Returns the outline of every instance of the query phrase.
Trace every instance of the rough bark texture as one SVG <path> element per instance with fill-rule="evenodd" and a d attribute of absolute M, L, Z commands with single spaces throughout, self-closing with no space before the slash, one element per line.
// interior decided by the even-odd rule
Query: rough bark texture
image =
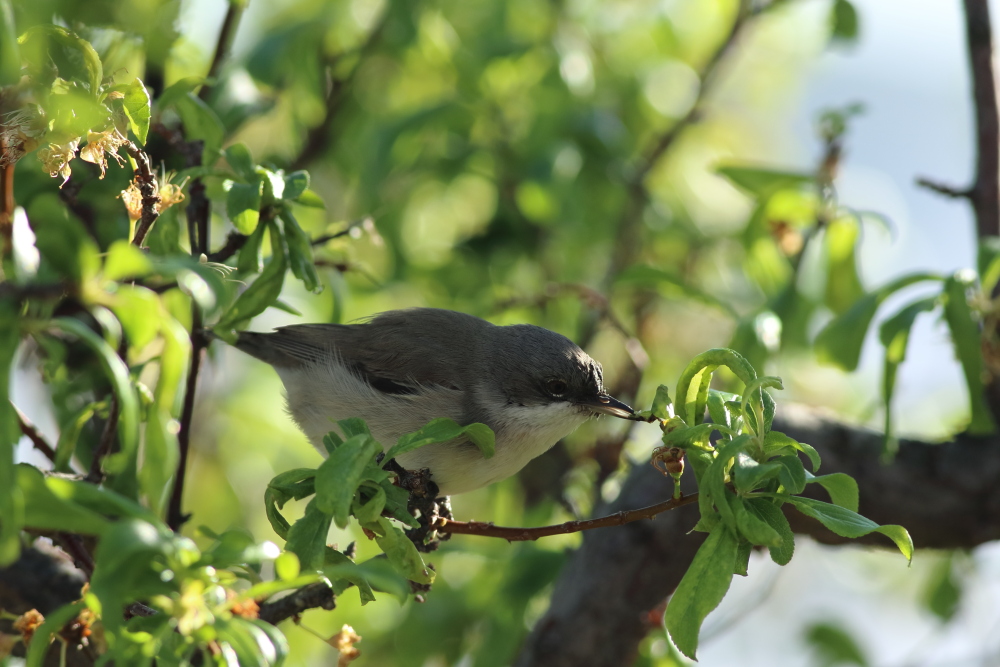
<path fill-rule="evenodd" d="M 860 487 L 861 513 L 881 524 L 903 524 L 910 532 L 917 547 L 967 548 L 1000 538 L 1000 438 L 973 438 L 962 436 L 943 444 L 901 440 L 898 456 L 891 465 L 880 464 L 881 434 L 851 427 L 804 408 L 793 406 L 780 409 L 774 428 L 817 448 L 823 459 L 821 473 L 844 472 L 856 478 Z M 528 637 L 517 662 L 518 667 L 615 667 L 631 664 L 641 639 L 649 629 L 648 614 L 674 590 L 703 539 L 700 533 L 687 534 L 697 519 L 696 507 L 685 507 L 647 521 L 585 535 L 583 545 L 572 557 L 557 582 L 550 608 Z M 649 466 L 636 466 L 624 486 L 626 490 L 611 508 L 601 508 L 600 513 L 641 506 L 663 500 L 672 485 Z M 846 542 L 817 523 L 789 510 L 793 529 L 828 544 Z M 875 535 L 869 542 L 890 547 L 889 540 Z M 822 499 L 822 489 L 809 489 Z"/>

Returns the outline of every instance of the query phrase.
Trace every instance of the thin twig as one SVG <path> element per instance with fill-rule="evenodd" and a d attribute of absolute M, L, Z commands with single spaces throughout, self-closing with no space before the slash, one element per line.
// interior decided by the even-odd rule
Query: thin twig
<path fill-rule="evenodd" d="M 13 223 L 15 209 L 14 188 L 14 173 L 16 162 L 5 163 L 0 157 L 0 259 L 11 254 L 13 247 L 12 243 Z M 0 156 L 6 153 L 7 141 L 4 137 L 0 135 Z"/>
<path fill-rule="evenodd" d="M 336 607 L 335 596 L 331 587 L 326 582 L 318 582 L 304 587 L 287 596 L 260 606 L 258 618 L 273 625 L 309 609 L 316 608 L 331 610 Z"/>
<path fill-rule="evenodd" d="M 917 185 L 928 189 L 948 197 L 955 198 L 964 198 L 971 199 L 973 195 L 972 189 L 968 188 L 960 188 L 940 183 L 924 177 L 919 177 L 915 180 Z"/>
<path fill-rule="evenodd" d="M 191 433 L 197 383 L 200 370 L 202 353 L 208 344 L 203 332 L 202 313 L 197 303 L 192 303 L 191 354 L 178 435 L 179 458 L 167 515 L 167 523 L 176 532 L 188 518 L 182 511 L 182 503 L 191 438 Z M 190 199 L 186 210 L 191 251 L 193 256 L 198 257 L 208 249 L 208 222 L 210 218 L 210 205 L 202 179 L 196 178 L 189 189 Z M 186 166 L 191 167 L 201 165 L 201 141 L 185 143 Z"/>
<path fill-rule="evenodd" d="M 211 262 L 220 263 L 225 261 L 230 258 L 244 246 L 249 236 L 243 234 L 234 230 L 230 231 L 222 248 L 215 252 L 208 255 L 208 260 Z"/>
<path fill-rule="evenodd" d="M 240 19 L 250 0 L 230 0 L 218 37 L 212 61 L 206 76 L 207 82 L 202 87 L 198 95 L 201 100 L 207 100 L 215 84 L 223 63 L 228 56 L 232 46 Z"/>
<path fill-rule="evenodd" d="M 530 541 L 553 535 L 571 533 L 605 527 L 618 526 L 643 519 L 650 519 L 661 513 L 697 502 L 697 493 L 677 498 L 643 508 L 619 512 L 611 515 L 595 519 L 568 522 L 561 524 L 532 528 L 495 526 L 494 524 L 473 521 L 463 522 L 440 519 L 433 527 L 440 532 L 503 538 L 509 542 L 520 541 Z"/>
<path fill-rule="evenodd" d="M 32 441 L 33 446 L 45 455 L 50 461 L 54 462 L 56 457 L 55 449 L 48 443 L 38 430 L 16 406 L 13 406 L 17 416 L 21 432 Z"/>
<path fill-rule="evenodd" d="M 127 141 L 122 145 L 137 164 L 135 182 L 142 196 L 141 207 L 141 216 L 136 227 L 132 244 L 141 248 L 146 236 L 159 215 L 158 205 L 160 201 L 157 181 L 152 169 L 148 155 L 132 141 Z"/>

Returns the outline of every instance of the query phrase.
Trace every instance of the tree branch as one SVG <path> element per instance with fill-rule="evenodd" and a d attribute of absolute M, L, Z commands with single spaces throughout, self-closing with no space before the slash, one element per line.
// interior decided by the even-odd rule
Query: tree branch
<path fill-rule="evenodd" d="M 146 236 L 159 215 L 158 206 L 160 199 L 158 192 L 158 186 L 155 175 L 152 171 L 149 156 L 132 141 L 127 141 L 123 145 L 131 157 L 135 160 L 137 167 L 135 178 L 135 182 L 142 196 L 141 209 L 141 216 L 136 227 L 132 244 L 141 248 Z"/>
<path fill-rule="evenodd" d="M 327 583 L 319 582 L 304 587 L 291 594 L 272 602 L 266 603 L 260 606 L 258 618 L 275 626 L 282 621 L 312 608 L 320 608 L 328 610 L 332 610 L 336 607 L 335 596 L 332 589 Z"/>
<path fill-rule="evenodd" d="M 643 519 L 651 519 L 664 512 L 697 502 L 697 493 L 676 499 L 672 499 L 639 509 L 625 510 L 596 519 L 573 521 L 555 525 L 529 528 L 525 527 L 505 527 L 476 521 L 464 522 L 440 518 L 433 528 L 439 532 L 503 538 L 509 542 L 522 541 L 532 541 L 547 536 L 572 533 L 605 527 L 620 526 Z M 670 482 L 664 482 L 668 486 L 672 488 Z"/>
<path fill-rule="evenodd" d="M 202 353 L 208 344 L 203 332 L 202 313 L 197 303 L 192 303 L 191 354 L 178 435 L 179 459 L 167 514 L 167 524 L 177 532 L 188 517 L 182 512 L 182 501 L 190 446 L 196 387 L 200 370 Z M 199 178 L 194 180 L 190 188 L 190 199 L 186 210 L 190 248 L 193 256 L 198 257 L 207 251 L 210 204 L 203 181 Z M 188 167 L 201 165 L 201 141 L 186 143 L 186 162 Z"/>
<path fill-rule="evenodd" d="M 945 184 L 923 177 L 919 177 L 915 180 L 917 185 L 928 189 L 950 198 L 960 198 L 971 199 L 973 193 L 971 189 L 967 188 L 959 188 Z"/>
<path fill-rule="evenodd" d="M 21 432 L 31 440 L 33 446 L 45 455 L 50 461 L 54 462 L 56 457 L 55 450 L 45 439 L 37 429 L 16 406 L 13 406 L 17 416 Z"/>
<path fill-rule="evenodd" d="M 216 80 L 223 63 L 228 56 L 231 49 L 240 20 L 250 0 L 229 0 L 228 8 L 219 33 L 212 61 L 206 76 L 207 81 L 200 90 L 198 96 L 203 101 L 207 100 L 217 81 Z"/>
<path fill-rule="evenodd" d="M 943 444 L 903 440 L 893 465 L 881 464 L 881 433 L 847 426 L 801 406 L 782 406 L 773 428 L 814 446 L 823 458 L 822 473 L 843 472 L 853 476 L 859 484 L 862 514 L 881 524 L 900 524 L 908 529 L 917 548 L 970 548 L 1000 538 L 1000 437 L 976 438 L 963 435 Z M 694 509 L 666 514 L 655 521 L 633 523 L 616 530 L 584 535 L 583 545 L 572 557 L 557 582 L 549 611 L 535 626 L 516 664 L 520 667 L 560 667 L 586 663 L 590 667 L 607 667 L 629 664 L 648 628 L 642 616 L 666 598 L 680 581 L 704 536 L 699 533 L 686 534 L 698 519 Z M 600 512 L 660 501 L 671 488 L 655 470 L 645 465 L 636 467 L 624 484 L 622 496 Z M 851 541 L 832 535 L 818 523 L 789 510 L 793 529 L 825 543 L 838 544 Z M 862 542 L 890 546 L 880 535 Z M 822 500 L 822 490 L 810 484 L 809 492 Z"/>
<path fill-rule="evenodd" d="M 975 213 L 978 238 L 1000 235 L 1000 116 L 998 108 L 995 73 L 993 67 L 993 43 L 988 0 L 964 0 L 967 43 L 972 82 L 976 125 L 976 144 L 977 156 L 975 181 L 970 190 L 970 198 Z"/>

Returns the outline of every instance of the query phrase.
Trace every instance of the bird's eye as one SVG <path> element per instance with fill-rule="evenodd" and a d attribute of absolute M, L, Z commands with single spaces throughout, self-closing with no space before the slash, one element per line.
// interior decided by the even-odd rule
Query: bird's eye
<path fill-rule="evenodd" d="M 559 397 L 566 393 L 568 386 L 565 381 L 557 379 L 552 379 L 547 381 L 546 386 L 547 390 L 552 396 Z"/>

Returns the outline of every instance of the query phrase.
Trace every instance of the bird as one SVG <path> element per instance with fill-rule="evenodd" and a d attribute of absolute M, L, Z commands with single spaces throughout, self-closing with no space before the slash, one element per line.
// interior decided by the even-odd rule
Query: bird
<path fill-rule="evenodd" d="M 591 417 L 605 414 L 626 419 L 634 415 L 631 407 L 606 393 L 601 365 L 568 338 L 545 328 L 526 324 L 500 326 L 468 314 L 436 308 L 412 308 L 385 312 L 353 324 L 300 324 L 281 327 L 270 333 L 240 331 L 234 347 L 272 366 L 283 382 L 290 415 L 320 453 L 326 453 L 321 441 L 338 420 L 354 417 L 364 418 L 374 438 L 386 449 L 404 434 L 416 431 L 434 418 L 447 417 L 464 426 L 479 421 L 495 432 L 495 455 L 487 459 L 474 444 L 461 440 L 427 445 L 399 456 L 397 462 L 408 470 L 428 469 L 442 497 L 476 490 L 513 475 Z"/>

